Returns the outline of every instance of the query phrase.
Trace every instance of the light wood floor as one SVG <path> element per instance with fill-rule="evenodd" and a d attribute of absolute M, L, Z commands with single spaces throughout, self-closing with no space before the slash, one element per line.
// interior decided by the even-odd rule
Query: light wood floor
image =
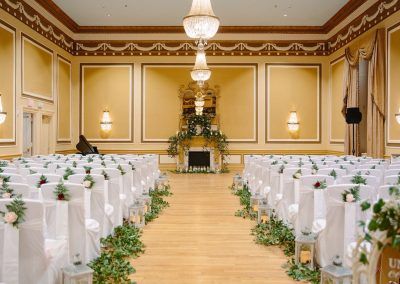
<path fill-rule="evenodd" d="M 132 277 L 138 284 L 159 283 L 293 283 L 281 267 L 286 261 L 285 257 L 279 248 L 266 247 L 255 244 L 250 233 L 251 228 L 256 224 L 252 221 L 246 220 L 234 216 L 235 211 L 240 208 L 238 197 L 232 195 L 227 187 L 231 182 L 233 174 L 215 175 L 179 175 L 169 174 L 172 191 L 174 195 L 168 198 L 170 205 L 156 220 L 145 227 L 142 239 L 146 246 L 146 253 L 131 262 L 137 271 Z"/>

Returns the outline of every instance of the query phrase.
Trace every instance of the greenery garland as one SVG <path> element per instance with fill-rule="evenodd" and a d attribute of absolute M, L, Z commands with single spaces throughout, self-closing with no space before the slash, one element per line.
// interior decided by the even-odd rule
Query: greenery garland
<path fill-rule="evenodd" d="M 99 257 L 88 264 L 94 270 L 93 283 L 135 283 L 128 277 L 136 271 L 132 266 L 129 258 L 136 258 L 143 254 L 145 246 L 141 240 L 142 231 L 126 222 L 124 224 L 114 229 L 114 233 L 105 238 L 101 238 L 101 253 Z M 163 198 L 163 197 L 172 195 L 169 184 L 154 190 L 149 193 L 152 201 L 151 210 L 145 214 L 146 224 L 156 219 L 163 209 L 170 205 Z"/>
<path fill-rule="evenodd" d="M 239 197 L 240 199 L 240 203 L 243 207 L 244 208 L 238 210 L 235 212 L 235 216 L 244 218 L 248 218 L 254 221 L 257 217 L 257 213 L 253 211 L 252 207 L 251 206 L 251 194 L 249 190 L 249 188 L 247 184 L 243 184 L 245 185 L 241 188 L 234 190 L 234 188 L 232 185 L 231 189 L 233 190 L 233 194 Z"/>
<path fill-rule="evenodd" d="M 187 151 L 190 147 L 190 142 L 194 137 L 198 137 L 200 136 L 204 137 L 206 141 L 204 147 L 206 147 L 212 143 L 218 150 L 221 156 L 222 164 L 222 169 L 226 169 L 226 157 L 228 154 L 228 143 L 226 135 L 219 131 L 211 130 L 211 117 L 208 115 L 191 115 L 188 119 L 188 131 L 179 131 L 176 135 L 169 137 L 169 146 L 167 150 L 169 157 L 175 157 L 179 154 L 179 150 Z M 200 126 L 201 131 L 198 134 L 197 126 Z"/>

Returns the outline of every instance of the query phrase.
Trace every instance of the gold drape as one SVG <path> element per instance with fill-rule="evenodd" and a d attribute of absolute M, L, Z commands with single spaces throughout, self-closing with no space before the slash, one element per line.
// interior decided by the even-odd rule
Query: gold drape
<path fill-rule="evenodd" d="M 342 111 L 344 115 L 347 107 L 358 107 L 358 66 L 360 57 L 368 61 L 368 89 L 367 112 L 367 155 L 374 157 L 383 157 L 384 153 L 384 134 L 385 106 L 384 102 L 385 94 L 385 29 L 378 29 L 371 38 L 366 41 L 360 43 L 355 47 L 348 47 L 345 51 L 346 64 L 345 79 L 345 85 Z M 346 130 L 345 147 L 345 153 L 351 154 L 352 146 L 352 126 L 347 126 Z M 355 132 L 356 153 L 359 154 L 359 131 L 357 126 Z"/>

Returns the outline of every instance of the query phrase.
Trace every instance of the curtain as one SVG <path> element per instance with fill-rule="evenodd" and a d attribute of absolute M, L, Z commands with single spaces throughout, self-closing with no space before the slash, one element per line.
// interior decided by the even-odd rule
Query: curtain
<path fill-rule="evenodd" d="M 351 107 L 358 107 L 358 95 L 359 91 L 358 80 L 358 69 L 360 57 L 368 61 L 368 87 L 367 110 L 367 155 L 374 157 L 383 157 L 384 153 L 384 129 L 385 111 L 384 107 L 385 83 L 385 33 L 384 29 L 378 29 L 374 34 L 372 38 L 360 44 L 352 51 L 350 47 L 346 48 L 345 55 L 346 62 L 343 107 L 342 112 L 345 116 L 346 108 Z M 348 125 L 346 128 L 345 143 L 345 154 L 352 154 L 353 127 Z M 355 140 L 355 146 L 356 154 L 359 155 L 359 133 L 358 126 L 355 126 L 354 134 Z"/>

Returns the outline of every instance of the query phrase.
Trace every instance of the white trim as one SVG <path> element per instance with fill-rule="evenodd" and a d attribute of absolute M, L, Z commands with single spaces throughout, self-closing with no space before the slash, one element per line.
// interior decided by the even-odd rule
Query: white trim
<path fill-rule="evenodd" d="M 329 138 L 330 144 L 334 144 L 342 143 L 344 144 L 345 139 L 333 139 L 332 136 L 332 108 L 333 98 L 332 89 L 333 85 L 332 84 L 332 67 L 338 63 L 343 61 L 346 59 L 343 57 L 330 64 L 329 75 L 329 119 Z"/>
<path fill-rule="evenodd" d="M 9 32 L 13 35 L 13 82 L 12 86 L 13 104 L 12 109 L 13 107 L 13 114 L 12 121 L 13 119 L 12 130 L 12 138 L 4 138 L 0 139 L 0 143 L 16 143 L 16 118 L 17 114 L 16 103 L 16 51 L 16 31 L 3 24 L 0 21 L 0 27 Z M 0 147 L 8 147 L 11 145 L 0 145 Z M 6 108 L 5 110 L 3 111 L 8 112 Z M 8 118 L 10 117 L 7 114 Z"/>
<path fill-rule="evenodd" d="M 246 63 L 242 65 L 238 63 L 238 65 L 223 64 L 213 63 L 209 63 L 208 66 L 214 68 L 249 68 L 253 69 L 254 75 L 254 90 L 253 99 L 254 97 L 253 106 L 254 115 L 253 124 L 253 137 L 250 139 L 227 139 L 228 142 L 247 142 L 252 143 L 257 142 L 257 116 L 258 112 L 257 108 L 258 90 L 257 81 L 258 71 L 257 73 L 258 66 L 254 63 Z M 146 118 L 145 114 L 146 104 L 146 83 L 145 85 L 146 77 L 146 68 L 169 68 L 173 67 L 182 68 L 187 68 L 191 69 L 189 65 L 179 64 L 166 64 L 160 65 L 149 63 L 142 63 L 143 74 L 142 83 L 142 95 L 143 102 L 142 115 L 142 132 L 143 136 L 142 138 L 142 142 L 168 142 L 168 139 L 158 138 L 146 138 L 145 134 L 145 122 Z M 173 135 L 173 133 L 170 134 Z"/>
<path fill-rule="evenodd" d="M 390 128 L 391 130 L 390 123 L 390 116 L 395 114 L 391 114 L 390 104 L 391 92 L 391 82 L 390 78 L 391 64 L 391 51 L 390 53 L 391 47 L 391 34 L 399 30 L 400 30 L 400 26 L 397 26 L 397 27 L 393 29 L 388 32 L 388 43 L 387 50 L 388 48 L 387 57 L 387 106 L 386 133 L 387 131 L 386 140 L 386 147 L 388 143 L 389 144 L 400 144 L 400 139 L 390 139 Z M 396 147 L 394 148 L 398 148 L 400 147 Z"/>
<path fill-rule="evenodd" d="M 29 96 L 40 99 L 53 102 L 54 104 L 54 53 L 52 50 L 51 52 L 30 39 L 23 34 L 22 35 L 22 71 L 21 69 L 22 77 L 22 96 Z M 25 41 L 27 41 L 33 45 L 51 55 L 51 97 L 50 97 L 32 92 L 25 90 L 25 78 L 26 80 L 25 71 Z"/>
<path fill-rule="evenodd" d="M 56 135 L 57 137 L 56 141 L 57 143 L 62 142 L 60 143 L 67 142 L 72 142 L 72 65 L 70 62 L 59 56 L 57 56 L 57 79 L 56 77 L 57 93 L 57 131 Z M 59 123 L 60 107 L 61 109 L 60 102 L 60 86 L 59 82 L 60 68 L 60 60 L 68 65 L 69 65 L 69 76 L 70 76 L 69 80 L 70 90 L 69 95 L 70 107 L 70 111 L 69 115 L 70 115 L 69 136 L 68 138 L 62 138 L 58 136 L 59 134 Z"/>
<path fill-rule="evenodd" d="M 320 121 L 321 117 L 320 116 L 320 104 L 321 90 L 320 81 L 321 65 L 312 63 L 303 65 L 299 65 L 293 64 L 293 65 L 281 63 L 277 64 L 273 63 L 267 63 L 267 93 L 267 97 L 266 101 L 267 107 L 266 109 L 267 113 L 267 117 L 266 128 L 267 136 L 266 143 L 273 142 L 320 142 L 320 132 L 321 128 Z M 270 115 L 270 78 L 271 74 L 270 69 L 275 67 L 276 68 L 315 68 L 317 71 L 317 117 L 316 115 L 317 123 L 317 139 L 272 139 L 270 136 L 270 120 L 271 122 Z"/>
<path fill-rule="evenodd" d="M 85 86 L 84 82 L 85 68 L 111 68 L 124 67 L 129 69 L 129 80 L 130 84 L 129 89 L 129 138 L 109 138 L 105 139 L 99 138 L 93 138 L 87 137 L 88 142 L 89 141 L 102 142 L 106 142 L 110 141 L 114 142 L 132 142 L 132 122 L 133 118 L 132 113 L 133 112 L 132 108 L 133 92 L 132 94 L 133 86 L 133 77 L 132 79 L 133 71 L 133 64 L 128 63 L 124 64 L 120 63 L 114 64 L 108 64 L 82 63 L 81 85 L 81 93 L 82 91 L 81 100 L 81 114 L 80 112 L 81 118 L 81 133 L 83 136 L 85 132 L 84 125 L 84 94 Z M 99 126 L 100 128 L 100 121 Z"/>

